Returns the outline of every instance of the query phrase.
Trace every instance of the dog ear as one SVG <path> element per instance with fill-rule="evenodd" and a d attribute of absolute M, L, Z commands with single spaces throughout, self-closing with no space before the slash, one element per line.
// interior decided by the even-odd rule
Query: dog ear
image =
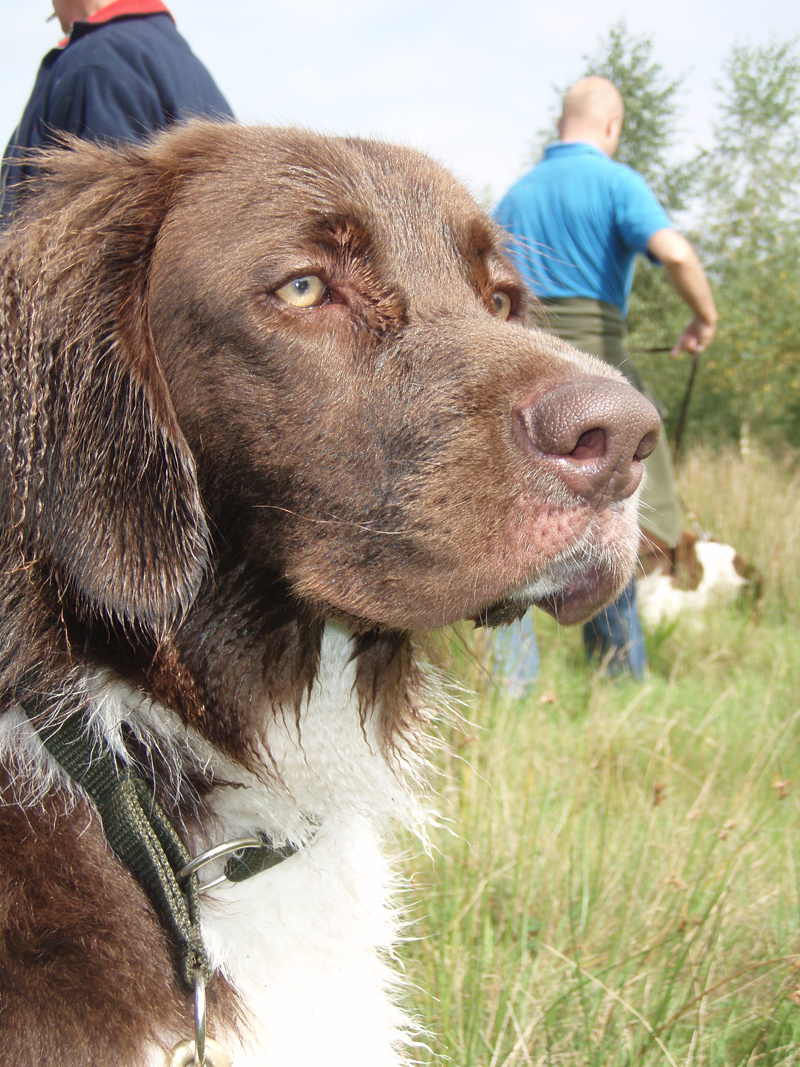
<path fill-rule="evenodd" d="M 60 598 L 83 617 L 102 616 L 109 622 L 140 627 L 159 637 L 182 616 L 195 597 L 207 564 L 207 531 L 191 454 L 177 421 L 148 325 L 147 304 L 150 255 L 169 206 L 180 161 L 167 157 L 159 146 L 110 150 L 75 142 L 70 150 L 41 157 L 43 180 L 12 229 L 2 257 L 2 333 L 0 337 L 3 454 L 0 458 L 0 489 L 5 480 L 9 514 L 4 515 L 27 568 L 54 581 Z"/>

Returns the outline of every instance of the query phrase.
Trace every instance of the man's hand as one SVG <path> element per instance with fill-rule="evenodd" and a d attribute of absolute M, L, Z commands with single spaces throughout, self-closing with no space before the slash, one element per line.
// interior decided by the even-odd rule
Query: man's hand
<path fill-rule="evenodd" d="M 714 338 L 716 323 L 709 323 L 699 316 L 695 316 L 684 330 L 670 353 L 670 358 L 678 359 L 683 351 L 687 351 L 693 354 L 698 354 L 706 349 Z"/>
<path fill-rule="evenodd" d="M 664 266 L 671 280 L 681 297 L 694 313 L 694 318 L 684 330 L 670 353 L 671 358 L 678 358 L 683 350 L 693 354 L 701 352 L 711 343 L 716 329 L 717 313 L 709 285 L 701 264 L 690 243 L 676 231 L 664 228 L 652 235 L 647 245 L 648 252 Z"/>

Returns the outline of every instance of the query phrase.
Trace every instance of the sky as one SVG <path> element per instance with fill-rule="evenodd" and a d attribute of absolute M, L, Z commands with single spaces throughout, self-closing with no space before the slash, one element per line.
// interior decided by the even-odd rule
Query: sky
<path fill-rule="evenodd" d="M 670 78 L 684 77 L 683 112 L 677 154 L 687 157 L 709 143 L 723 62 L 734 45 L 754 45 L 800 37 L 800 0 L 551 0 L 547 4 L 530 0 L 404 0 L 304 0 L 299 6 L 263 0 L 166 0 L 184 36 L 211 72 L 241 121 L 299 125 L 321 132 L 383 138 L 425 150 L 445 164 L 481 199 L 495 201 L 524 171 L 538 132 L 549 123 L 557 98 L 554 87 L 567 85 L 582 73 L 585 55 L 594 54 L 610 27 L 623 17 L 631 34 L 653 38 L 654 56 Z M 7 143 L 27 101 L 40 59 L 62 36 L 58 23 L 45 21 L 52 9 L 49 0 L 0 0 L 0 142 Z"/>

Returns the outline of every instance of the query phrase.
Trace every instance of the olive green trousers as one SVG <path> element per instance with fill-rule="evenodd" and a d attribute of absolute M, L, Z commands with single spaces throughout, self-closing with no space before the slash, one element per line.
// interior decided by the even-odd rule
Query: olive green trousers
<path fill-rule="evenodd" d="M 652 402 L 663 417 L 665 410 L 631 361 L 627 350 L 625 322 L 618 308 L 605 302 L 587 298 L 545 299 L 543 308 L 536 310 L 531 324 L 564 340 L 583 352 L 594 355 L 618 368 L 636 388 Z M 647 473 L 641 499 L 639 521 L 644 529 L 674 547 L 680 538 L 682 526 L 682 515 L 671 457 L 665 434 L 662 430 L 656 449 L 645 462 Z"/>

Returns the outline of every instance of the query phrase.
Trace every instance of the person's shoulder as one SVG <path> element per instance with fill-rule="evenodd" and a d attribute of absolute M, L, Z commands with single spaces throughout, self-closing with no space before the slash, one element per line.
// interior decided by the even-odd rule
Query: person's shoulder
<path fill-rule="evenodd" d="M 606 181 L 613 181 L 619 173 L 618 169 L 620 165 L 599 148 L 592 145 L 581 145 L 586 150 L 581 153 L 580 164 L 585 170 L 590 171 L 602 176 Z"/>
<path fill-rule="evenodd" d="M 93 27 L 68 45 L 63 54 L 63 66 L 90 64 L 99 67 L 114 65 L 120 60 L 129 61 L 140 55 L 151 55 L 154 50 L 181 48 L 188 50 L 188 46 L 178 32 L 170 16 L 164 12 L 113 19 Z"/>
<path fill-rule="evenodd" d="M 165 12 L 152 13 L 121 18 L 110 21 L 106 25 L 109 40 L 130 41 L 137 46 L 151 46 L 158 41 L 169 47 L 178 47 L 188 50 L 189 46 L 178 30 L 171 16 Z"/>
<path fill-rule="evenodd" d="M 615 162 L 614 197 L 615 212 L 617 220 L 627 244 L 638 252 L 646 253 L 646 244 L 653 233 L 660 229 L 672 227 L 671 221 L 659 199 L 642 175 L 631 167 L 623 163 Z"/>
<path fill-rule="evenodd" d="M 511 187 L 509 191 L 519 191 L 536 182 L 541 175 L 541 168 L 542 164 L 541 161 L 523 173 Z"/>
<path fill-rule="evenodd" d="M 624 189 L 630 189 L 648 194 L 654 197 L 653 193 L 644 177 L 631 166 L 622 162 L 614 160 L 608 160 L 614 170 L 612 171 L 615 184 Z"/>

